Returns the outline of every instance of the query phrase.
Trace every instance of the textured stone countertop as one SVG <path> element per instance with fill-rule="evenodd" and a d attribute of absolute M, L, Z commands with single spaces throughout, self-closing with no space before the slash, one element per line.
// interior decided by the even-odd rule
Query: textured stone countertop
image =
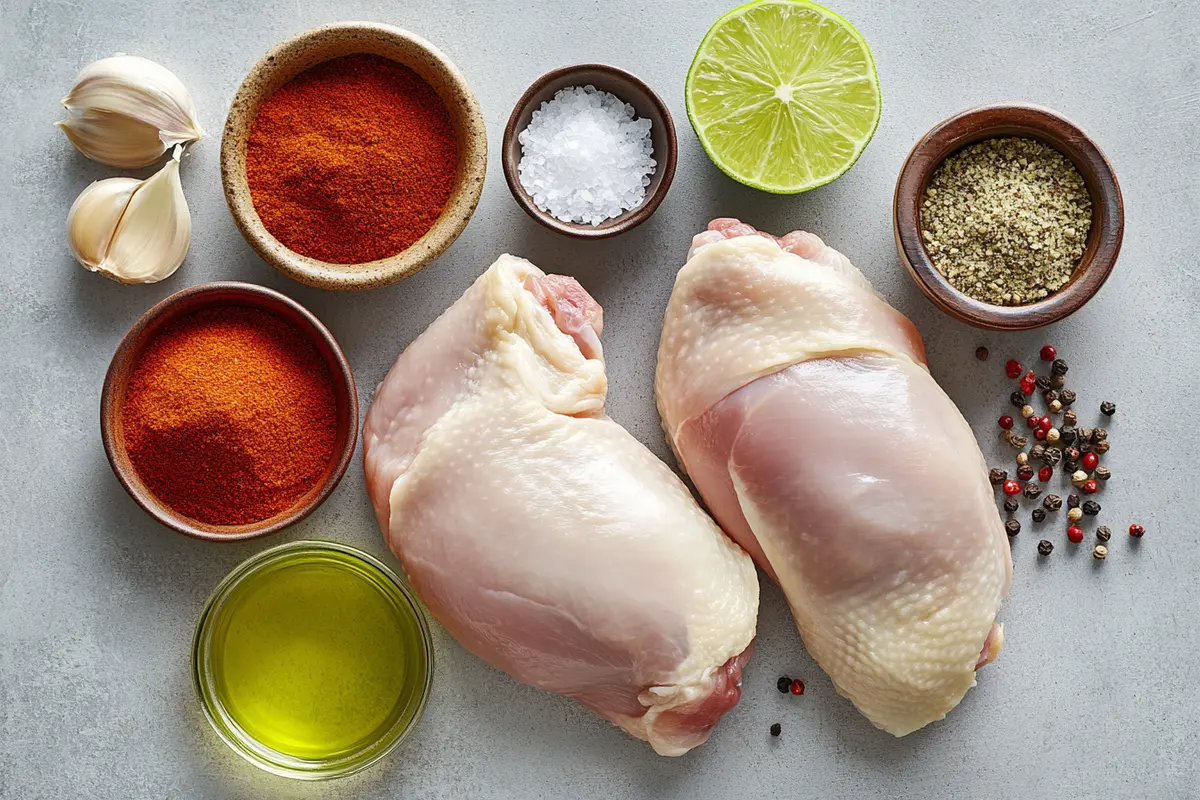
<path fill-rule="evenodd" d="M 846 177 L 804 196 L 774 197 L 734 184 L 709 163 L 688 124 L 681 90 L 696 44 L 732 0 L 485 1 L 479 0 L 6 0 L 0 7 L 0 239 L 10 248 L 0 275 L 0 795 L 3 800 L 134 798 L 731 798 L 1200 798 L 1200 550 L 1190 505 L 1197 479 L 1200 291 L 1200 6 L 1181 0 L 1132 4 L 1115 0 L 899 3 L 841 0 L 833 4 L 868 40 L 878 63 L 885 111 L 873 143 Z M 680 759 L 665 759 L 570 702 L 518 685 L 435 630 L 437 670 L 429 709 L 411 739 L 379 766 L 334 783 L 302 784 L 260 773 L 221 743 L 201 715 L 187 671 L 194 622 L 210 590 L 234 564 L 272 544 L 307 537 L 334 537 L 390 559 L 370 512 L 357 459 L 333 497 L 308 520 L 268 540 L 222 546 L 183 538 L 150 521 L 120 488 L 105 459 L 97 427 L 100 384 L 115 346 L 140 313 L 175 290 L 208 280 L 237 279 L 273 286 L 307 305 L 334 331 L 352 362 L 364 406 L 395 355 L 503 251 L 579 278 L 605 307 L 611 414 L 662 457 L 669 457 L 653 404 L 651 378 L 663 308 L 692 233 L 718 215 L 735 215 L 777 233 L 803 226 L 844 251 L 925 336 L 932 370 L 975 427 L 990 461 L 1002 457 L 994 420 L 1006 407 L 1002 362 L 1012 353 L 1028 361 L 1045 341 L 1059 347 L 1088 414 L 1105 398 L 1117 401 L 1103 515 L 1117 532 L 1102 564 L 1050 526 L 1059 548 L 1040 562 L 1029 523 L 1013 545 L 1014 573 L 1003 654 L 948 719 L 899 740 L 874 729 L 843 700 L 804 652 L 779 591 L 764 584 L 757 653 L 745 675 L 743 700 L 706 745 Z M 249 67 L 279 39 L 339 18 L 379 20 L 412 29 L 444 49 L 472 82 L 487 117 L 492 155 L 482 202 L 467 231 L 439 262 L 406 282 L 369 293 L 335 294 L 307 288 L 282 277 L 253 254 L 232 223 L 219 185 L 218 150 L 226 106 Z M 1019 335 L 984 334 L 950 320 L 922 298 L 897 261 L 889 216 L 895 175 L 917 136 L 958 109 L 1005 98 L 1038 102 L 1058 109 L 1086 128 L 1106 150 L 1122 182 L 1127 214 L 1124 251 L 1109 284 L 1082 312 L 1050 329 Z M 195 226 L 191 254 L 176 276 L 152 287 L 123 287 L 76 267 L 64 241 L 64 215 L 88 182 L 119 173 L 83 159 L 52 125 L 78 68 L 117 51 L 145 55 L 169 65 L 193 91 L 208 136 L 187 155 L 182 175 Z M 502 179 L 497 146 L 512 103 L 535 77 L 554 66 L 595 60 L 627 67 L 660 91 L 674 113 L 681 147 L 675 185 L 657 215 L 635 232 L 604 242 L 574 243 L 536 226 L 515 206 Z M 804 698 L 780 695 L 774 683 L 782 672 L 807 680 Z M 1135 519 L 1149 531 L 1137 548 L 1123 531 Z M 993 351 L 987 365 L 973 358 L 980 343 Z"/>

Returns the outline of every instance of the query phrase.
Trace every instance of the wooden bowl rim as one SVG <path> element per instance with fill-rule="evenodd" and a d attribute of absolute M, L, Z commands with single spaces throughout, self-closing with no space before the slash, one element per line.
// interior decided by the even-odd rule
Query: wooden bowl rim
<path fill-rule="evenodd" d="M 1015 331 L 1032 329 L 1060 321 L 1079 309 L 1098 292 L 1115 266 L 1123 238 L 1124 221 L 1123 200 L 1117 177 L 1103 151 L 1084 130 L 1061 114 L 1047 107 L 1023 102 L 1002 102 L 966 109 L 935 125 L 918 140 L 904 162 L 898 177 L 893 200 L 894 233 L 902 262 L 923 293 L 941 310 L 966 323 L 983 329 Z M 1003 136 L 1023 136 L 1037 139 L 1066 155 L 1086 179 L 1093 207 L 1093 225 L 1088 237 L 1097 239 L 1094 251 L 1090 245 L 1068 284 L 1043 300 L 1019 306 L 1000 306 L 982 302 L 956 289 L 935 267 L 921 239 L 918 204 L 933 173 L 948 156 L 971 143 Z M 919 167 L 915 162 L 930 153 L 941 154 Z M 1089 179 L 1089 171 L 1095 176 L 1094 185 Z"/>
<path fill-rule="evenodd" d="M 220 158 L 222 182 L 226 200 L 237 227 L 258 255 L 288 277 L 315 288 L 338 290 L 371 289 L 411 276 L 441 256 L 465 229 L 480 200 L 487 169 L 487 144 L 486 125 L 478 99 L 455 64 L 432 43 L 409 31 L 383 23 L 347 21 L 318 26 L 292 36 L 274 46 L 252 67 L 239 86 L 230 107 L 223 132 Z M 382 259 L 358 264 L 336 264 L 301 255 L 283 245 L 266 229 L 254 208 L 245 171 L 245 144 L 259 107 L 277 89 L 265 90 L 278 74 L 285 74 L 313 48 L 327 46 L 330 37 L 352 43 L 366 35 L 399 47 L 412 48 L 424 58 L 423 67 L 443 75 L 456 97 L 443 97 L 459 134 L 461 175 L 458 186 L 431 229 L 404 251 Z M 375 52 L 365 48 L 337 54 L 330 57 Z M 461 120 L 453 106 L 460 107 Z"/>
<path fill-rule="evenodd" d="M 507 185 L 516 202 L 532 219 L 552 230 L 577 239 L 601 239 L 618 235 L 636 227 L 653 215 L 667 195 L 675 175 L 677 163 L 677 138 L 672 115 L 660 96 L 647 84 L 635 75 L 618 67 L 599 63 L 585 63 L 560 67 L 543 74 L 530 85 L 515 104 L 504 130 L 501 149 L 502 168 Z M 661 118 L 661 125 L 665 134 L 665 154 L 656 154 L 656 177 L 661 174 L 661 179 L 652 184 L 652 190 L 638 207 L 595 226 L 564 222 L 539 209 L 520 182 L 518 170 L 520 147 L 513 144 L 523 128 L 520 123 L 528 110 L 531 115 L 533 98 L 551 85 L 560 82 L 563 88 L 580 84 L 570 81 L 571 77 L 585 72 L 602 72 L 643 95 Z M 619 98 L 627 103 L 631 99 L 623 96 Z"/>
<path fill-rule="evenodd" d="M 100 410 L 101 437 L 107 459 L 120 484 L 143 511 L 167 527 L 193 538 L 221 542 L 240 541 L 269 535 L 306 518 L 330 496 L 346 472 L 357 446 L 359 413 L 356 385 L 349 363 L 333 335 L 315 315 L 295 300 L 267 287 L 236 281 L 221 281 L 201 284 L 181 290 L 160 301 L 142 314 L 121 340 L 110 362 L 102 388 Z M 125 391 L 137 359 L 149 343 L 148 331 L 153 325 L 158 328 L 191 309 L 179 310 L 183 302 L 202 295 L 218 293 L 232 295 L 247 305 L 272 312 L 281 304 L 296 313 L 302 323 L 294 325 L 315 343 L 324 343 L 332 357 L 331 370 L 336 393 L 345 395 L 349 429 L 345 443 L 318 491 L 289 513 L 258 522 L 229 526 L 209 525 L 173 512 L 147 489 L 138 477 L 125 449 L 117 446 L 115 429 L 121 425 L 117 412 L 117 393 Z"/>

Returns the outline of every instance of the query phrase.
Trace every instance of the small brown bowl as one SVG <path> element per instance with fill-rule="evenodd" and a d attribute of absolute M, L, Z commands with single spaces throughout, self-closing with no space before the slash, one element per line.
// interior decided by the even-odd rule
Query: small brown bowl
<path fill-rule="evenodd" d="M 676 135 L 670 111 L 657 94 L 639 78 L 621 69 L 601 64 L 584 64 L 556 69 L 538 78 L 518 100 L 504 131 L 501 154 L 504 176 L 514 198 L 528 215 L 546 227 L 568 236 L 584 239 L 599 239 L 617 235 L 638 226 L 655 212 L 667 194 L 675 174 L 677 155 Z M 637 117 L 651 120 L 651 139 L 656 166 L 642 204 L 596 226 L 559 220 L 538 207 L 520 183 L 518 168 L 522 152 L 518 136 L 529 124 L 535 111 L 561 89 L 589 85 L 612 94 L 633 107 Z"/>
<path fill-rule="evenodd" d="M 465 228 L 479 202 L 487 167 L 487 141 L 484 119 L 476 97 L 455 65 L 431 43 L 402 29 L 378 23 L 346 22 L 317 27 L 278 44 L 253 67 L 234 96 L 224 130 L 221 151 L 221 172 L 225 196 L 236 225 L 253 248 L 265 260 L 287 276 L 313 287 L 337 290 L 371 289 L 411 276 L 440 256 Z M 444 101 L 457 134 L 459 155 L 456 183 L 445 209 L 428 232 L 404 251 L 384 259 L 358 264 L 336 264 L 294 253 L 269 233 L 254 209 L 246 174 L 246 157 L 250 129 L 262 103 L 296 75 L 324 61 L 351 54 L 376 54 L 406 65 L 428 82 Z"/>
<path fill-rule="evenodd" d="M 358 426 L 357 394 L 353 376 L 345 356 L 330 332 L 312 313 L 287 296 L 261 286 L 237 282 L 216 282 L 194 286 L 173 294 L 145 312 L 124 337 L 110 363 L 102 389 L 100 417 L 102 439 L 106 455 L 119 482 L 142 509 L 164 525 L 189 536 L 210 541 L 237 541 L 271 534 L 306 517 L 327 499 L 343 476 L 355 450 Z M 337 419 L 334 453 L 324 477 L 290 508 L 270 518 L 253 523 L 226 526 L 209 524 L 181 515 L 160 501 L 143 483 L 132 464 L 124 443 L 122 411 L 130 376 L 149 345 L 166 325 L 192 312 L 217 306 L 245 306 L 272 312 L 297 328 L 310 339 L 329 366 L 333 378 Z"/>
<path fill-rule="evenodd" d="M 921 290 L 938 307 L 955 318 L 979 328 L 994 330 L 1028 330 L 1056 322 L 1079 310 L 1102 287 L 1116 263 L 1123 237 L 1124 220 L 1122 195 L 1113 168 L 1095 142 L 1077 126 L 1051 109 L 1021 103 L 1002 103 L 963 111 L 934 127 L 917 142 L 901 170 L 894 195 L 894 230 L 900 257 Z M 981 302 L 954 288 L 934 265 L 922 242 L 920 208 L 928 184 L 936 168 L 953 152 L 984 139 L 1012 136 L 1034 138 L 1058 150 L 1072 161 L 1084 180 L 1092 205 L 1092 222 L 1084 253 L 1067 285 L 1043 300 L 1021 306 L 1001 306 Z"/>

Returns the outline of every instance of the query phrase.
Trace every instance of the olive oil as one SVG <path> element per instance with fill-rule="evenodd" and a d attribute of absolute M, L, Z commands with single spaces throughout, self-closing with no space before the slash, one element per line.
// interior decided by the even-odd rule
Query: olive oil
<path fill-rule="evenodd" d="M 263 757 L 286 770 L 342 763 L 357 770 L 391 748 L 388 739 L 401 737 L 420 712 L 429 683 L 430 660 L 427 630 L 416 606 L 397 580 L 366 555 L 334 543 L 300 542 L 263 553 L 231 575 L 211 602 L 197 633 L 197 681 L 209 715 L 222 737 L 252 761 Z"/>

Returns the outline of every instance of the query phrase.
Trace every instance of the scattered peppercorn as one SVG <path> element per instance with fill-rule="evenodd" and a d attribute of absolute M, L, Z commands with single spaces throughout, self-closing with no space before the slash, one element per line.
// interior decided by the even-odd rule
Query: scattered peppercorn
<path fill-rule="evenodd" d="M 1063 406 L 1066 407 L 1071 405 L 1076 401 L 1077 397 L 1074 391 L 1067 389 L 1063 389 L 1060 393 L 1059 399 Z"/>
<path fill-rule="evenodd" d="M 1046 453 L 1046 446 L 1039 444 L 1035 444 L 1030 452 L 1030 457 L 1035 460 L 1044 460 Z"/>
<path fill-rule="evenodd" d="M 1028 438 L 1024 436 L 1014 434 L 1009 437 L 1008 441 L 1014 448 L 1021 449 L 1025 447 L 1028 443 Z"/>
<path fill-rule="evenodd" d="M 1104 428 L 1098 428 L 1093 429 L 1091 440 L 1094 442 L 1106 441 L 1108 437 L 1108 431 Z"/>
<path fill-rule="evenodd" d="M 1007 415 L 1002 415 L 998 420 L 998 425 L 1003 429 L 1012 429 L 1014 424 L 1013 416 Z"/>
<path fill-rule="evenodd" d="M 1060 440 L 1061 434 L 1059 430 L 1055 428 L 1052 428 L 1046 432 L 1046 441 L 1052 443 L 1056 443 Z"/>
<path fill-rule="evenodd" d="M 1043 391 L 1044 393 L 1051 389 L 1049 377 L 1045 376 L 1040 376 L 1035 379 L 1035 384 L 1039 390 Z"/>
<path fill-rule="evenodd" d="M 1014 519 L 1009 519 L 1004 523 L 1007 535 L 1011 537 L 1017 536 L 1020 532 L 1021 528 L 1020 522 Z"/>
<path fill-rule="evenodd" d="M 1092 445 L 1092 448 L 1096 453 L 1101 454 L 1108 452 L 1110 446 L 1108 440 L 1106 439 Z"/>
<path fill-rule="evenodd" d="M 1081 520 L 1083 515 L 1081 508 L 1076 507 L 1068 509 L 1067 517 L 1069 521 L 1073 523 Z"/>
<path fill-rule="evenodd" d="M 1045 482 L 1051 479 L 1053 472 L 1052 468 L 1049 466 L 1043 466 L 1038 471 L 1037 476 L 1040 481 Z"/>
<path fill-rule="evenodd" d="M 771 725 L 769 729 L 770 735 L 773 737 L 779 737 L 781 734 L 781 724 L 777 722 Z"/>
<path fill-rule="evenodd" d="M 799 696 L 804 694 L 805 688 L 804 682 L 798 679 L 793 679 L 790 686 L 790 690 L 791 694 Z"/>
<path fill-rule="evenodd" d="M 1020 493 L 1022 488 L 1020 484 L 1013 480 L 1006 480 L 1003 484 L 1003 492 L 1010 497 Z"/>
<path fill-rule="evenodd" d="M 1144 536 L 1145 530 L 1143 526 L 1135 523 L 1130 525 L 1129 530 L 1130 537 L 1141 538 Z"/>
<path fill-rule="evenodd" d="M 1101 403 L 1100 408 L 1101 413 L 1110 417 L 1114 415 L 1116 410 L 1116 404 L 1106 401 Z"/>
<path fill-rule="evenodd" d="M 1082 541 L 1084 537 L 1084 533 L 1082 529 L 1077 526 L 1073 525 L 1067 528 L 1067 538 L 1073 543 L 1078 543 Z"/>
<path fill-rule="evenodd" d="M 1009 514 L 1015 514 L 1019 509 L 1019 504 L 1015 497 L 1009 497 L 1004 501 L 1003 506 L 1004 510 Z"/>
<path fill-rule="evenodd" d="M 1051 367 L 1051 371 L 1052 375 L 1065 376 L 1069 369 L 1067 364 L 1063 359 L 1054 358 Z"/>
<path fill-rule="evenodd" d="M 1039 428 L 1034 431 L 1034 436 L 1038 441 L 1042 441 L 1047 439 L 1048 433 L 1046 430 L 1039 427 Z"/>
<path fill-rule="evenodd" d="M 1100 526 L 1096 532 L 1097 539 L 1102 542 L 1108 542 L 1111 538 L 1111 530 L 1105 526 Z"/>
<path fill-rule="evenodd" d="M 1054 447 L 1049 447 L 1044 450 L 1044 452 L 1042 460 L 1052 467 L 1057 465 L 1063 459 L 1063 452 L 1060 448 Z"/>
<path fill-rule="evenodd" d="M 1045 403 L 1049 404 L 1057 400 L 1059 396 L 1058 392 L 1053 389 L 1045 389 L 1043 395 L 1043 399 Z"/>
<path fill-rule="evenodd" d="M 1077 430 L 1078 436 L 1078 442 L 1082 444 L 1091 442 L 1093 434 L 1093 430 L 1090 428 L 1082 427 Z"/>
<path fill-rule="evenodd" d="M 1010 359 L 1005 363 L 1005 369 L 1007 376 L 1011 379 L 1015 379 L 1021 376 L 1023 369 L 1022 365 L 1018 361 Z"/>
<path fill-rule="evenodd" d="M 1053 388 L 1061 390 L 1065 384 L 1065 377 L 1061 375 L 1052 375 L 1050 381 Z"/>
<path fill-rule="evenodd" d="M 1034 483 L 1029 483 L 1025 485 L 1024 492 L 1025 497 L 1032 499 L 1035 499 L 1041 495 L 1042 491 L 1038 485 Z"/>
<path fill-rule="evenodd" d="M 1101 510 L 1101 506 L 1094 501 L 1088 500 L 1083 503 L 1081 509 L 1083 513 L 1089 516 L 1095 516 L 1099 514 Z"/>
<path fill-rule="evenodd" d="M 1060 509 L 1062 505 L 1062 499 L 1059 495 L 1050 494 L 1045 497 L 1042 504 L 1045 509 L 1049 511 L 1056 511 Z"/>
<path fill-rule="evenodd" d="M 1098 490 L 1098 484 L 1096 480 L 1092 479 L 1088 479 L 1081 486 L 1082 491 L 1086 494 L 1095 494 Z"/>
<path fill-rule="evenodd" d="M 1101 466 L 1097 466 L 1093 474 L 1094 478 L 1100 481 L 1107 481 L 1111 476 L 1111 472 L 1107 467 Z"/>
<path fill-rule="evenodd" d="M 1095 545 L 1093 552 L 1093 558 L 1097 560 L 1103 560 L 1106 558 L 1108 551 L 1104 545 Z"/>
<path fill-rule="evenodd" d="M 1046 518 L 1046 512 L 1041 508 L 1035 508 L 1032 513 L 1032 519 L 1035 523 L 1039 523 L 1043 522 Z"/>
<path fill-rule="evenodd" d="M 1067 498 L 1067 504 L 1068 508 L 1078 508 L 1080 505 L 1080 499 L 1078 495 L 1074 494 L 1070 494 Z"/>
<path fill-rule="evenodd" d="M 1078 461 L 1064 460 L 1063 467 L 1064 474 L 1071 474 L 1079 469 L 1079 465 Z"/>
<path fill-rule="evenodd" d="M 1063 408 L 1062 403 L 1058 399 L 1054 399 L 1047 404 L 1051 413 L 1056 414 L 1061 412 Z"/>
<path fill-rule="evenodd" d="M 785 675 L 778 678 L 777 683 L 777 688 L 780 693 L 788 693 L 791 683 L 791 679 Z"/>
<path fill-rule="evenodd" d="M 1085 470 L 1094 470 L 1097 466 L 1099 461 L 1098 456 L 1094 453 L 1090 452 L 1082 455 L 1081 460 L 1081 464 Z"/>
<path fill-rule="evenodd" d="M 1024 466 L 1028 464 L 1029 458 L 1029 454 L 1022 451 L 1018 453 L 1015 459 L 1018 466 Z"/>
<path fill-rule="evenodd" d="M 1068 447 L 1064 452 L 1064 457 L 1069 460 L 1074 461 L 1078 461 L 1081 455 L 1079 450 L 1074 447 Z"/>
<path fill-rule="evenodd" d="M 1019 467 L 1016 473 L 1019 480 L 1024 481 L 1028 481 L 1032 479 L 1035 473 L 1031 465 L 1026 464 Z"/>
<path fill-rule="evenodd" d="M 1020 408 L 1026 405 L 1026 399 L 1023 393 L 1019 391 L 1015 391 L 1010 394 L 1010 400 L 1011 404 L 1018 408 Z"/>
<path fill-rule="evenodd" d="M 1029 423 L 1029 427 L 1035 427 L 1037 423 L 1036 424 L 1035 409 L 1030 405 L 1026 404 L 1020 409 L 1021 416 L 1027 420 L 1035 420 L 1031 423 Z"/>
<path fill-rule="evenodd" d="M 1072 473 L 1071 478 L 1072 483 L 1076 486 L 1082 486 L 1088 479 L 1087 473 L 1082 470 L 1077 470 Z"/>
<path fill-rule="evenodd" d="M 999 486 L 1003 484 L 1008 479 L 1008 472 L 1002 469 L 994 468 L 989 471 L 989 480 L 992 485 Z"/>
<path fill-rule="evenodd" d="M 1019 384 L 1021 393 L 1027 396 L 1032 395 L 1037 385 L 1032 381 L 1027 382 L 1023 381 Z"/>
<path fill-rule="evenodd" d="M 1038 551 L 1041 556 L 1049 556 L 1053 551 L 1054 547 L 1051 541 L 1042 539 L 1038 544 Z"/>
<path fill-rule="evenodd" d="M 1065 424 L 1067 421 L 1064 417 L 1064 426 L 1060 431 L 1060 438 L 1063 443 L 1069 445 L 1075 442 L 1077 438 L 1077 432 L 1075 428 L 1070 425 Z"/>
<path fill-rule="evenodd" d="M 1047 344 L 1040 349 L 1040 357 L 1042 361 L 1053 362 L 1057 357 L 1057 350 L 1052 346 Z"/>
<path fill-rule="evenodd" d="M 1047 432 L 1053 428 L 1053 422 L 1049 416 L 1039 417 L 1039 428 L 1042 430 Z"/>
<path fill-rule="evenodd" d="M 1075 411 L 1068 409 L 1064 414 L 1064 426 L 1075 426 L 1077 422 L 1077 415 Z"/>
<path fill-rule="evenodd" d="M 980 361 L 987 361 L 990 354 L 989 349 L 985 346 L 980 346 L 976 348 L 975 354 L 976 358 Z"/>

